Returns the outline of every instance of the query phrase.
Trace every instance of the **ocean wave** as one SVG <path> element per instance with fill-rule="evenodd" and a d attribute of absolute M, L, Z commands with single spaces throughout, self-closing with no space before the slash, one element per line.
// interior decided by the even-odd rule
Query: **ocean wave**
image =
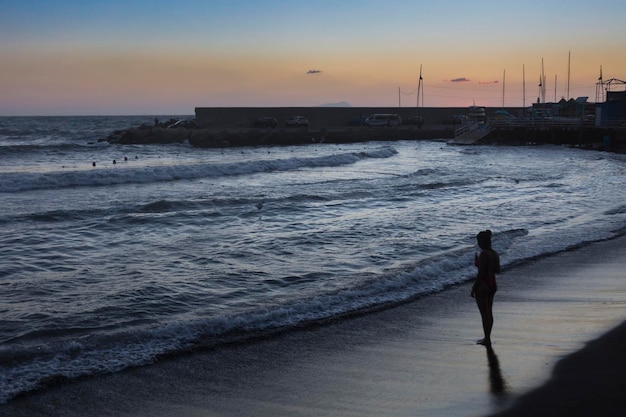
<path fill-rule="evenodd" d="M 310 294 L 268 307 L 263 305 L 239 312 L 185 321 L 174 319 L 166 323 L 132 326 L 118 332 L 114 331 L 77 337 L 71 334 L 52 345 L 31 347 L 21 344 L 0 348 L 0 367 L 4 368 L 0 376 L 0 405 L 21 393 L 39 389 L 81 377 L 118 372 L 130 367 L 146 365 L 161 359 L 234 342 L 243 342 L 255 337 L 326 322 L 343 317 L 363 314 L 442 291 L 473 279 L 475 272 L 473 261 L 475 248 L 473 236 L 466 236 L 466 244 L 380 275 L 373 275 L 350 282 L 346 280 L 334 288 L 329 288 L 323 293 Z M 571 245 L 560 246 L 554 251 L 525 253 L 516 248 L 514 257 L 508 252 L 517 245 L 530 243 L 535 248 L 541 248 L 526 229 L 512 229 L 493 233 L 494 244 L 501 256 L 503 267 L 512 266 L 551 253 L 569 250 Z M 592 242 L 582 240 L 578 246 Z"/>
<path fill-rule="evenodd" d="M 107 143 L 101 142 L 99 143 L 82 141 L 80 142 L 70 143 L 64 142 L 56 143 L 52 140 L 48 140 L 44 143 L 35 143 L 31 142 L 22 144 L 13 143 L 9 144 L 5 141 L 4 143 L 0 142 L 0 150 L 2 154 L 2 158 L 12 158 L 29 155 L 40 154 L 63 153 L 68 154 L 74 152 L 78 152 L 82 150 L 91 150 L 95 148 L 101 148 L 111 146 Z"/>
<path fill-rule="evenodd" d="M 77 338 L 70 334 L 54 345 L 30 347 L 20 344 L 0 350 L 0 366 L 6 367 L 0 379 L 0 404 L 19 394 L 83 376 L 117 372 L 129 367 L 146 365 L 165 356 L 171 356 L 234 342 L 242 342 L 254 337 L 325 322 L 342 317 L 361 314 L 445 290 L 449 286 L 460 284 L 472 278 L 474 273 L 473 260 L 474 252 L 473 237 L 468 236 L 465 245 L 390 271 L 384 274 L 344 281 L 339 284 L 329 284 L 322 293 L 304 294 L 299 298 L 271 305 L 263 305 L 235 313 L 184 321 L 173 319 L 170 323 L 151 324 L 144 328 L 124 326 L 125 331 L 91 334 Z M 528 232 L 524 230 L 512 230 L 494 234 L 494 240 L 503 252 L 516 237 L 525 236 Z M 18 357 L 13 355 L 19 355 L 19 361 L 7 359 Z"/>
<path fill-rule="evenodd" d="M 65 140 L 70 142 L 83 139 L 96 140 L 104 138 L 112 131 L 145 124 L 150 125 L 154 122 L 150 116 L 78 116 L 71 117 L 63 116 L 51 116 L 29 117 L 15 116 L 17 117 L 0 117 L 0 147 L 5 140 L 17 140 L 24 143 L 35 142 L 45 143 L 41 138 L 53 139 L 57 141 Z"/>
<path fill-rule="evenodd" d="M 603 213 L 605 215 L 609 215 L 626 214 L 626 205 L 622 205 L 609 210 L 608 210 Z"/>
<path fill-rule="evenodd" d="M 115 146 L 67 155 L 36 155 L 17 158 L 2 169 L 33 173 L 40 176 L 9 178 L 33 188 L 30 180 L 54 185 L 53 191 L 2 193 L 5 211 L 0 217 L 5 255 L 0 270 L 5 297 L 11 305 L 0 325 L 0 403 L 23 392 L 83 376 L 114 372 L 191 351 L 367 313 L 462 284 L 474 278 L 475 233 L 489 227 L 504 266 L 502 284 L 506 286 L 506 271 L 514 265 L 626 231 L 623 204 L 618 198 L 622 164 L 589 164 L 586 153 L 558 148 L 551 154 L 531 148 L 480 148 L 480 157 L 449 158 L 449 150 L 441 151 L 439 144 L 394 144 L 319 145 L 213 150 L 201 150 L 185 146 Z M 135 161 L 110 165 L 120 155 L 122 148 L 139 156 Z M 123 186 L 96 187 L 98 175 Z M 563 183 L 563 187 L 546 190 L 542 185 Z M 85 162 L 106 161 L 94 169 Z M 75 161 L 77 167 L 59 169 Z M 0 175 L 0 188 L 8 177 Z"/>
<path fill-rule="evenodd" d="M 15 215 L 0 216 L 0 224 L 15 224 L 23 222 L 51 223 L 105 218 L 112 222 L 123 220 L 130 222 L 142 221 L 146 222 L 155 221 L 154 218 L 140 220 L 134 215 L 162 214 L 188 212 L 198 212 L 203 217 L 218 215 L 221 209 L 236 207 L 249 207 L 252 214 L 258 211 L 262 205 L 270 204 L 295 203 L 302 204 L 329 201 L 328 196 L 298 194 L 275 198 L 219 198 L 184 200 L 170 200 L 162 199 L 143 204 L 130 204 L 116 207 L 115 211 L 108 207 L 94 208 L 73 208 L 38 211 L 30 213 L 22 213 Z M 349 197 L 354 197 L 355 193 L 351 193 Z"/>
<path fill-rule="evenodd" d="M 232 163 L 191 164 L 136 167 L 112 167 L 103 168 L 95 167 L 89 170 L 74 170 L 46 172 L 16 172 L 0 173 L 0 192 L 13 192 L 88 186 L 102 186 L 124 184 L 185 180 L 225 176 L 248 175 L 265 172 L 290 171 L 305 168 L 312 168 L 329 167 L 353 164 L 365 159 L 374 158 L 390 158 L 398 152 L 391 147 L 384 147 L 368 152 L 343 153 L 319 157 L 275 159 L 251 161 Z"/>

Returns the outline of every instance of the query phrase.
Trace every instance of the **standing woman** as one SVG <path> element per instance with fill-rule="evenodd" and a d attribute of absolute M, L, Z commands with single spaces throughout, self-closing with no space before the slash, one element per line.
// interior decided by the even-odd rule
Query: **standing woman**
<path fill-rule="evenodd" d="M 499 255 L 491 248 L 491 230 L 487 230 L 477 233 L 477 243 L 481 250 L 480 254 L 475 256 L 475 265 L 478 269 L 477 276 L 471 291 L 471 296 L 476 299 L 476 302 L 481 315 L 484 334 L 484 338 L 476 343 L 487 346 L 491 346 L 491 341 L 490 337 L 493 324 L 493 304 L 494 296 L 497 290 L 496 279 L 495 274 L 500 272 L 500 266 Z"/>

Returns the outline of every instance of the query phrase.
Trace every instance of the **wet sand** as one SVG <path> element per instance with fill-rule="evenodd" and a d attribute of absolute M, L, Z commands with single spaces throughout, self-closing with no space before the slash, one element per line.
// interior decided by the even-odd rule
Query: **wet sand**
<path fill-rule="evenodd" d="M 189 355 L 112 375 L 88 378 L 22 397 L 0 407 L 0 416 L 358 416 L 486 416 L 496 413 L 500 416 L 622 416 L 626 401 L 626 308 L 626 236 L 505 269 L 500 275 L 494 310 L 493 351 L 475 344 L 482 335 L 479 313 L 469 294 L 470 283 L 387 310 L 252 342 Z"/>

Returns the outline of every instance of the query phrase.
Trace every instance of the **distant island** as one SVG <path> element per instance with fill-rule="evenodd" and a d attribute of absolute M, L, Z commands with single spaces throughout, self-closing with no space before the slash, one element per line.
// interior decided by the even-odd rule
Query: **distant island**
<path fill-rule="evenodd" d="M 344 101 L 340 101 L 342 102 L 332 103 L 328 103 L 317 106 L 319 107 L 346 107 L 351 108 L 352 106 L 352 105 Z"/>

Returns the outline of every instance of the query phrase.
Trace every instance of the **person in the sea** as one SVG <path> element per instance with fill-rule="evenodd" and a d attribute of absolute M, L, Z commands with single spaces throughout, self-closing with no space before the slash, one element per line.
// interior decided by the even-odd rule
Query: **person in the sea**
<path fill-rule="evenodd" d="M 491 333 L 494 321 L 493 316 L 493 303 L 495 294 L 497 290 L 496 279 L 496 273 L 500 273 L 500 262 L 498 253 L 492 249 L 491 234 L 490 229 L 477 233 L 477 243 L 481 250 L 480 254 L 475 254 L 475 265 L 478 269 L 477 275 L 471 291 L 471 296 L 476 299 L 476 302 L 481 315 L 484 334 L 484 338 L 477 341 L 479 345 L 491 346 Z"/>

